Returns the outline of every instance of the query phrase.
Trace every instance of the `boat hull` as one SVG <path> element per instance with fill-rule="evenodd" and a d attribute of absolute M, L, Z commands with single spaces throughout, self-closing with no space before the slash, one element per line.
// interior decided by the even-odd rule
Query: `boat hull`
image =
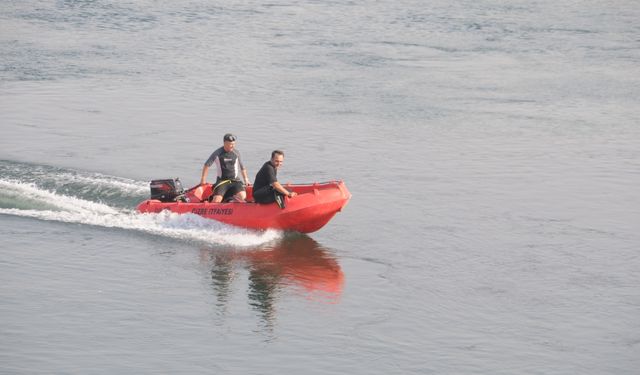
<path fill-rule="evenodd" d="M 200 201 L 211 194 L 211 184 L 199 186 L 191 189 L 185 194 L 190 202 L 164 202 L 150 199 L 142 202 L 137 206 L 137 210 L 142 213 L 156 213 L 166 210 L 180 214 L 190 213 L 235 226 L 253 229 L 272 229 L 296 231 L 303 233 L 309 233 L 317 231 L 325 225 L 339 212 L 345 207 L 351 196 L 342 180 L 321 183 L 305 184 L 288 184 L 284 187 L 299 194 L 291 198 L 285 197 L 286 208 L 282 209 L 276 204 L 260 204 L 252 202 L 252 186 L 247 187 L 247 202 L 213 203 Z"/>

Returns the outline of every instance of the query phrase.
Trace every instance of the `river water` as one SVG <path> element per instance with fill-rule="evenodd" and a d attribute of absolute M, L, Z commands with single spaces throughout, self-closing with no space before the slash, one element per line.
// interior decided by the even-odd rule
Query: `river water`
<path fill-rule="evenodd" d="M 186 373 L 265 374 L 636 374 L 640 363 L 640 8 L 635 1 L 293 1 L 101 1 L 0 1 L 0 374 L 70 373 L 97 374 Z M 135 214 L 135 204 L 147 197 L 150 179 L 179 177 L 187 187 L 196 183 L 203 163 L 227 132 L 233 132 L 251 178 L 276 147 L 285 150 L 285 163 L 278 175 L 283 183 L 344 179 L 354 198 L 325 228 L 309 235 L 239 229 L 191 216 Z"/>

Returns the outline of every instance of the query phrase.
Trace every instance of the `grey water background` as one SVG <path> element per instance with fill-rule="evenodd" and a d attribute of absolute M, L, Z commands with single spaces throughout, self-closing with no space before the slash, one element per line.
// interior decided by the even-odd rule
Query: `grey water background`
<path fill-rule="evenodd" d="M 635 1 L 162 1 L 20 1 L 0 0 L 0 374 L 24 373 L 427 374 L 636 374 L 640 365 L 640 8 Z M 251 178 L 275 147 L 286 151 L 281 181 L 304 182 L 344 179 L 354 196 L 348 206 L 321 230 L 308 236 L 242 230 L 193 218 L 143 217 L 132 210 L 146 195 L 150 178 L 180 177 L 186 186 L 197 183 L 202 164 L 226 132 L 234 132 Z"/>

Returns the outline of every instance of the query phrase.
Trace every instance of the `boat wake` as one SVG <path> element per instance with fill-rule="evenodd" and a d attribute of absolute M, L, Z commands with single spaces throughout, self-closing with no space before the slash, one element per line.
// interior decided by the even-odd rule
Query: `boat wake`
<path fill-rule="evenodd" d="M 229 245 L 241 247 L 258 245 L 275 240 L 282 236 L 282 232 L 271 230 L 260 232 L 237 228 L 191 214 L 181 215 L 164 211 L 157 214 L 140 214 L 131 207 L 148 196 L 148 183 L 116 177 L 7 161 L 0 161 L 0 215 L 9 215 L 44 220 L 137 231 L 176 239 L 208 244 Z"/>

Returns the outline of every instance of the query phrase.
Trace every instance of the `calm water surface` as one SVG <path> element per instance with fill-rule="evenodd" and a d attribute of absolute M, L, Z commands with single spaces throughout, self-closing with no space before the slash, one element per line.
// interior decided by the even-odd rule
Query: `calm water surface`
<path fill-rule="evenodd" d="M 409 1 L 352 2 L 348 1 L 0 1 L 0 374 L 64 373 L 387 374 L 635 374 L 640 366 L 640 177 L 640 9 L 634 1 L 597 2 Z M 248 231 L 189 216 L 135 214 L 135 204 L 148 196 L 148 180 L 179 176 L 186 186 L 197 183 L 202 164 L 227 132 L 234 132 L 251 178 L 275 147 L 286 150 L 280 181 L 305 182 L 344 179 L 354 196 L 348 206 L 320 231 L 310 235 Z"/>

